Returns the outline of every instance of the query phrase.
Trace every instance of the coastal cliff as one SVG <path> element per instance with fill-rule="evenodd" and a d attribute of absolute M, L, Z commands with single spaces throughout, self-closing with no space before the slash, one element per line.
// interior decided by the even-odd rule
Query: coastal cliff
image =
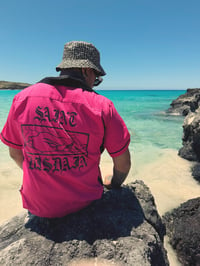
<path fill-rule="evenodd" d="M 194 199 L 191 194 L 191 199 L 181 205 L 177 208 L 167 213 L 162 217 L 166 227 L 169 240 L 173 248 L 175 249 L 181 265 L 188 266 L 200 266 L 200 230 L 199 232 L 200 224 L 200 197 Z M 166 114 L 173 114 L 185 116 L 183 127 L 182 146 L 178 152 L 179 156 L 192 162 L 191 172 L 193 177 L 200 182 L 200 89 L 188 89 L 185 94 L 181 95 L 171 103 L 171 107 L 167 110 Z M 196 183 L 198 187 L 200 184 Z"/>
<path fill-rule="evenodd" d="M 199 107 L 200 103 L 200 88 L 188 88 L 186 92 L 178 97 L 177 99 L 173 100 L 171 104 L 170 103 L 170 107 L 167 111 L 167 113 L 172 114 L 187 116 L 190 112 L 193 112 Z"/>
<path fill-rule="evenodd" d="M 27 83 L 19 82 L 1 81 L 0 82 L 0 90 L 21 90 L 31 85 L 32 84 Z"/>
<path fill-rule="evenodd" d="M 195 179 L 200 182 L 200 88 L 193 89 L 187 89 L 186 93 L 181 95 L 170 104 L 170 108 L 165 112 L 168 114 L 185 116 L 183 126 L 182 147 L 180 148 L 178 153 L 180 157 L 194 162 L 192 169 L 192 174 Z"/>
<path fill-rule="evenodd" d="M 200 89 L 188 89 L 185 94 L 181 95 L 171 103 L 171 107 L 167 111 L 168 114 L 179 114 L 185 116 L 183 127 L 182 147 L 180 149 L 178 153 L 180 157 L 194 162 L 192 168 L 192 174 L 195 179 L 200 182 Z"/>
<path fill-rule="evenodd" d="M 136 181 L 117 189 L 109 190 L 105 189 L 104 193 L 101 199 L 96 201 L 88 207 L 76 213 L 67 216 L 63 218 L 51 219 L 41 218 L 33 216 L 25 221 L 25 214 L 17 216 L 13 218 L 5 224 L 0 227 L 0 265 L 90 265 L 90 263 L 82 264 L 79 262 L 86 260 L 93 261 L 93 265 L 113 265 L 121 266 L 124 265 L 131 266 L 136 265 L 151 266 L 169 266 L 169 264 L 163 244 L 163 240 L 165 233 L 165 228 L 157 211 L 154 199 L 148 187 L 141 181 Z"/>

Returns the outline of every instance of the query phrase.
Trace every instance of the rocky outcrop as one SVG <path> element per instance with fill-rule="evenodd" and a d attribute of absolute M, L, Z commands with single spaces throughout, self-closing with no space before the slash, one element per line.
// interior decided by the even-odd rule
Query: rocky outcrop
<path fill-rule="evenodd" d="M 191 169 L 193 177 L 198 181 L 200 182 L 200 107 L 193 113 L 189 113 L 186 117 L 184 121 L 183 128 L 182 146 L 179 151 L 178 154 L 183 158 L 192 161 L 194 161 L 193 165 Z"/>
<path fill-rule="evenodd" d="M 31 85 L 32 84 L 17 82 L 1 81 L 0 82 L 0 90 L 21 90 Z"/>
<path fill-rule="evenodd" d="M 180 149 L 178 153 L 182 158 L 195 162 L 192 167 L 192 174 L 195 179 L 200 182 L 200 106 L 200 89 L 188 89 L 186 93 L 181 95 L 171 103 L 171 107 L 167 111 L 168 114 L 177 114 L 181 115 L 186 116 L 183 125 L 183 130 L 182 145 L 183 145 Z"/>
<path fill-rule="evenodd" d="M 182 141 L 183 147 L 180 149 L 179 154 L 182 157 L 191 161 L 200 161 L 200 109 L 199 107 L 196 111 L 196 112 L 188 114 L 185 119 L 184 121 L 183 128 L 183 136 Z"/>
<path fill-rule="evenodd" d="M 165 222 L 169 239 L 172 246 L 175 249 L 182 266 L 200 266 L 200 198 L 195 199 L 192 199 L 184 203 L 177 208 L 168 213 L 163 216 L 163 221 Z M 193 161 L 192 168 L 192 174 L 194 178 L 200 182 L 200 106 L 200 89 L 188 89 L 186 93 L 180 96 L 172 102 L 171 106 L 166 113 L 177 114 L 186 116 L 183 125 L 183 135 L 182 142 L 183 146 L 178 153 L 182 158 Z"/>
<path fill-rule="evenodd" d="M 200 197 L 198 198 L 192 199 L 184 203 L 179 207 L 175 209 L 171 212 L 166 214 L 163 218 L 164 223 L 165 222 L 167 230 L 167 235 L 169 236 L 170 242 L 174 249 L 176 250 L 178 258 L 183 266 L 200 266 Z"/>
<path fill-rule="evenodd" d="M 110 263 L 116 263 L 115 265 L 145 266 L 150 265 L 156 266 L 169 265 L 165 251 L 163 247 L 163 239 L 165 232 L 165 228 L 155 206 L 154 199 L 147 186 L 141 181 L 136 181 L 119 189 L 109 190 L 105 190 L 102 199 L 96 201 L 91 205 L 78 213 L 72 214 L 60 219 L 51 219 L 39 218 L 34 216 L 24 223 L 25 215 L 19 215 L 0 227 L 0 265 L 70 265 L 74 261 L 77 266 L 80 259 L 95 258 L 95 262 L 101 262 L 101 265 L 110 265 Z"/>
<path fill-rule="evenodd" d="M 184 203 L 177 208 L 163 216 L 163 221 L 165 222 L 169 239 L 172 246 L 175 249 L 182 266 L 200 266 L 200 197 L 195 199 L 192 199 Z M 178 153 L 182 158 L 193 161 L 192 167 L 191 169 L 193 177 L 200 182 L 200 106 L 200 89 L 188 89 L 186 93 L 180 96 L 172 102 L 171 107 L 166 112 L 186 116 L 184 121 L 183 128 L 182 147 Z"/>
<path fill-rule="evenodd" d="M 194 178 L 195 179 L 200 183 L 200 163 L 194 163 L 191 169 L 192 173 L 192 175 Z"/>
<path fill-rule="evenodd" d="M 185 116 L 189 114 L 189 112 L 195 112 L 195 111 L 200 105 L 200 88 L 196 88 L 194 89 L 187 89 L 186 93 L 179 96 L 177 99 L 173 100 L 171 104 L 170 103 L 170 108 L 165 112 L 172 114 L 181 115 Z"/>

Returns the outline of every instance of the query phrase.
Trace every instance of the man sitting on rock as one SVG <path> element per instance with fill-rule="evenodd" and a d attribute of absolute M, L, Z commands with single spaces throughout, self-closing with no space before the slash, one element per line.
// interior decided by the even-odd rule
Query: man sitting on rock
<path fill-rule="evenodd" d="M 106 98 L 96 93 L 92 88 L 100 83 L 105 73 L 101 65 L 99 52 L 92 44 L 80 41 L 74 41 L 66 44 L 64 48 L 63 59 L 55 70 L 60 71 L 60 77 L 48 77 L 18 93 L 14 98 L 7 120 L 0 137 L 3 143 L 9 146 L 10 155 L 23 170 L 23 183 L 20 191 L 24 208 L 34 215 L 49 218 L 61 217 L 79 210 L 85 207 L 95 200 L 101 198 L 103 191 L 103 185 L 99 166 L 101 154 L 105 148 L 113 159 L 113 175 L 110 181 L 104 181 L 108 188 L 119 187 L 124 181 L 130 169 L 130 156 L 128 148 L 130 141 L 130 135 L 124 122 L 116 110 L 112 102 Z"/>

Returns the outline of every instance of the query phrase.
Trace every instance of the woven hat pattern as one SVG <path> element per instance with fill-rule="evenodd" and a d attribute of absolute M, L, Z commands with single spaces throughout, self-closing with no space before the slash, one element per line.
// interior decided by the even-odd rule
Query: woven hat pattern
<path fill-rule="evenodd" d="M 106 74 L 104 70 L 100 64 L 100 54 L 99 52 L 93 44 L 85 42 L 79 41 L 73 41 L 66 44 L 65 43 L 62 61 L 56 68 L 57 71 L 60 71 L 61 69 L 70 68 L 91 68 L 95 70 L 99 73 L 99 75 L 103 76 Z"/>

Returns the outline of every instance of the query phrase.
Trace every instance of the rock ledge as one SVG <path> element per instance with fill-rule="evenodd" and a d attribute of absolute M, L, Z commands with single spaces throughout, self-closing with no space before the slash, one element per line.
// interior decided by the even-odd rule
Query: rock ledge
<path fill-rule="evenodd" d="M 141 180 L 125 185 L 121 189 L 109 190 L 105 190 L 102 198 L 80 212 L 58 219 L 51 219 L 39 218 L 34 216 L 24 223 L 25 215 L 20 215 L 15 217 L 0 227 L 0 265 L 70 265 L 74 262 L 78 263 L 77 260 L 95 258 L 103 265 L 122 265 L 147 266 L 151 265 L 156 266 L 164 266 L 169 265 L 166 252 L 163 246 L 163 238 L 165 234 L 165 228 L 155 206 L 154 199 L 147 186 Z"/>

